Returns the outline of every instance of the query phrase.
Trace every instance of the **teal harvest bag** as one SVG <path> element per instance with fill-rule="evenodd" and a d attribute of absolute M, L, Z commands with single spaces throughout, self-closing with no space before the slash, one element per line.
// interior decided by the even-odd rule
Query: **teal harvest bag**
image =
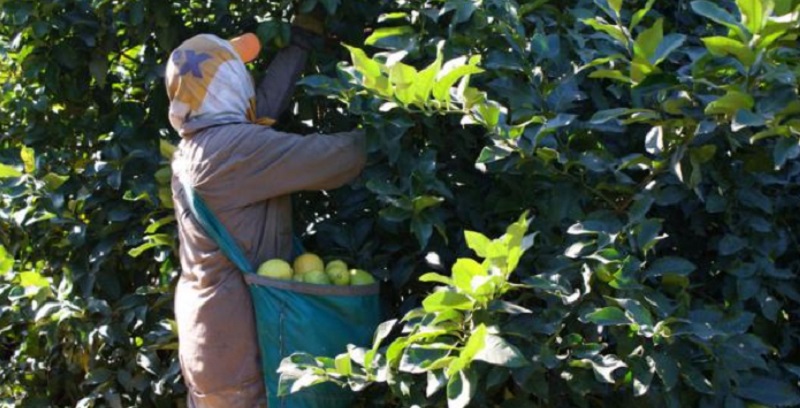
<path fill-rule="evenodd" d="M 279 375 L 276 371 L 282 359 L 296 352 L 306 352 L 316 356 L 334 357 L 347 350 L 347 345 L 368 346 L 371 342 L 374 331 L 381 321 L 379 290 L 379 284 L 352 286 L 318 285 L 292 281 L 278 280 L 257 275 L 249 262 L 230 234 L 188 183 L 182 183 L 190 210 L 197 221 L 218 245 L 222 251 L 243 273 L 250 290 L 255 311 L 259 346 L 270 408 L 345 408 L 351 406 L 355 396 L 351 391 L 329 384 L 321 384 L 287 396 L 278 396 Z M 295 253 L 302 250 L 295 241 Z"/>

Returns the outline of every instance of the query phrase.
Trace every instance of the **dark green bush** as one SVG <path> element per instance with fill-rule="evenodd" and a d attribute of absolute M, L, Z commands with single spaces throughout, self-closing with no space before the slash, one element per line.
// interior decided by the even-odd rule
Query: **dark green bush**
<path fill-rule="evenodd" d="M 281 128 L 297 132 L 345 130 L 359 124 L 369 131 L 371 156 L 367 170 L 352 186 L 325 193 L 300 193 L 296 198 L 296 226 L 309 249 L 364 266 L 385 279 L 385 303 L 392 317 L 409 317 L 400 326 L 384 325 L 382 345 L 373 350 L 382 373 L 362 371 L 365 351 L 357 348 L 333 362 L 327 375 L 308 367 L 306 373 L 364 388 L 369 404 L 437 406 L 480 406 L 787 406 L 799 404 L 800 234 L 800 101 L 798 97 L 800 10 L 798 0 L 676 1 L 569 0 L 563 2 L 488 0 L 324 2 L 332 35 L 353 48 L 349 50 L 332 43 L 312 56 L 294 114 L 281 119 Z M 226 36 L 254 28 L 268 44 L 267 56 L 287 40 L 288 2 L 72 1 L 0 2 L 0 272 L 0 402 L 22 406 L 172 406 L 183 396 L 171 310 L 171 285 L 179 272 L 171 210 L 162 202 L 156 172 L 165 165 L 158 141 L 176 139 L 167 124 L 161 70 L 170 49 L 195 32 L 211 32 Z M 536 234 L 534 244 L 516 242 L 519 263 L 483 303 L 473 280 L 486 277 L 457 259 L 486 258 L 479 236 L 500 236 L 525 210 L 527 228 Z M 444 344 L 460 362 L 452 372 L 428 363 L 433 344 Z M 433 306 L 445 293 L 471 304 L 470 319 L 456 319 L 451 307 Z M 439 90 L 429 93 L 423 68 L 443 63 Z M 312 9 L 317 0 L 304 0 L 299 8 Z M 432 295 L 432 280 L 445 285 Z M 461 284 L 447 281 L 452 269 Z"/>

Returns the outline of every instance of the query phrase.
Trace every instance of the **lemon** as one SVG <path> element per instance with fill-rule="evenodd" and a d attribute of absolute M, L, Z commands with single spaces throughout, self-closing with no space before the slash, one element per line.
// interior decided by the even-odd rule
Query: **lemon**
<path fill-rule="evenodd" d="M 299 274 L 303 274 L 310 271 L 316 270 L 320 271 L 324 271 L 325 267 L 323 262 L 321 258 L 315 254 L 308 252 L 299 256 L 295 259 L 293 264 L 295 273 Z"/>
<path fill-rule="evenodd" d="M 261 264 L 257 271 L 259 275 L 282 280 L 288 280 L 292 278 L 293 272 L 289 263 L 281 259 L 271 259 Z"/>
<path fill-rule="evenodd" d="M 375 283 L 375 281 L 372 275 L 366 271 L 359 269 L 350 269 L 350 285 L 367 285 Z"/>
<path fill-rule="evenodd" d="M 345 286 L 350 284 L 350 274 L 348 270 L 343 266 L 335 265 L 326 269 L 326 273 L 332 282 L 332 283 L 336 285 Z"/>
<path fill-rule="evenodd" d="M 308 283 L 324 285 L 329 285 L 332 283 L 327 274 L 321 270 L 312 270 L 306 272 L 302 274 L 304 282 Z"/>

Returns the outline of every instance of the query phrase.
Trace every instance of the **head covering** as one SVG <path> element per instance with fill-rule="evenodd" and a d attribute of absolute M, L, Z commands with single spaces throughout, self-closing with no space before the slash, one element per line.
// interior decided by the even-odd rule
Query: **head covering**
<path fill-rule="evenodd" d="M 187 40 L 172 52 L 167 64 L 165 81 L 170 102 L 169 119 L 172 126 L 183 137 L 188 137 L 200 130 L 210 127 L 225 124 L 246 123 L 273 124 L 269 119 L 257 120 L 255 110 L 255 91 L 252 78 L 247 71 L 244 63 L 255 58 L 260 48 L 257 38 L 252 34 L 239 37 L 230 42 L 209 34 L 201 34 Z"/>

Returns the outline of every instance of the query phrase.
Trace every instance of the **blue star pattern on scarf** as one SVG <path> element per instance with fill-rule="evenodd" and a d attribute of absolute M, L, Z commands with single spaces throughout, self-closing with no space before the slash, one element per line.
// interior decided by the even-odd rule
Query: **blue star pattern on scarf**
<path fill-rule="evenodd" d="M 183 62 L 180 66 L 179 75 L 182 76 L 191 72 L 196 78 L 201 78 L 203 77 L 200 65 L 207 60 L 212 58 L 209 54 L 205 53 L 196 54 L 193 50 L 182 51 L 178 50 L 173 53 L 172 59 L 176 64 L 184 55 L 185 57 Z"/>

